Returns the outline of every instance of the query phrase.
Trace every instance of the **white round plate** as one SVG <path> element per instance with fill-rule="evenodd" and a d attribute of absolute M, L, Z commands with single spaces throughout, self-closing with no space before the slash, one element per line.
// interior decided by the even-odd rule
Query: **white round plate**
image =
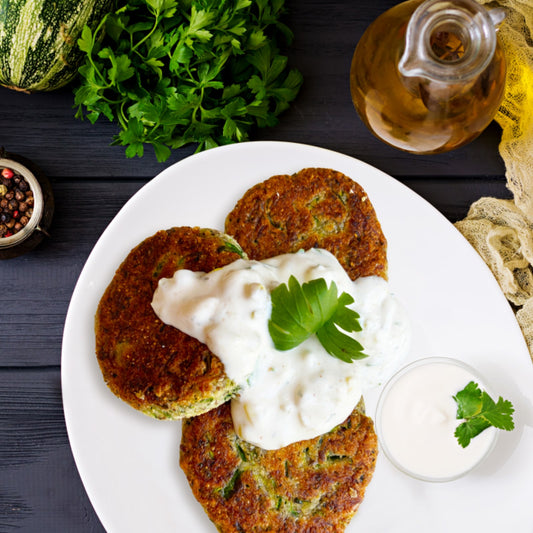
<path fill-rule="evenodd" d="M 130 199 L 103 233 L 89 257 L 74 290 L 65 324 L 62 354 L 62 384 L 65 418 L 74 457 L 89 498 L 108 533 L 212 532 L 216 530 L 192 495 L 178 462 L 180 434 L 180 422 L 151 420 L 116 398 L 104 384 L 94 352 L 93 320 L 98 301 L 122 260 L 135 245 L 158 230 L 181 225 L 223 228 L 225 216 L 249 187 L 276 174 L 289 174 L 306 167 L 328 167 L 345 173 L 364 187 L 374 206 L 388 240 L 389 276 L 392 289 L 404 304 L 413 322 L 414 340 L 408 361 L 429 356 L 448 356 L 461 359 L 479 370 L 495 392 L 514 403 L 516 430 L 502 433 L 490 458 L 466 477 L 446 484 L 432 484 L 412 479 L 396 470 L 381 453 L 364 501 L 346 532 L 406 533 L 495 532 L 532 533 L 531 496 L 533 492 L 533 365 L 513 313 L 488 268 L 459 232 L 432 206 L 390 176 L 354 158 L 312 146 L 278 142 L 253 142 L 222 147 L 197 154 L 165 169 Z M 373 416 L 379 392 L 378 388 L 365 396 L 368 415 Z"/>

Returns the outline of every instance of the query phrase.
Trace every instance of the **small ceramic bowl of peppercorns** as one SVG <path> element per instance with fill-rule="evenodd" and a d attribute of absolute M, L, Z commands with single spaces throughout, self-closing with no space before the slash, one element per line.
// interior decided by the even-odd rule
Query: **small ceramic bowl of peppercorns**
<path fill-rule="evenodd" d="M 6 258 L 13 257 L 30 249 L 43 238 L 40 233 L 47 231 L 40 226 L 45 212 L 45 196 L 39 179 L 29 168 L 18 161 L 13 159 L 0 157 L 0 258 Z"/>

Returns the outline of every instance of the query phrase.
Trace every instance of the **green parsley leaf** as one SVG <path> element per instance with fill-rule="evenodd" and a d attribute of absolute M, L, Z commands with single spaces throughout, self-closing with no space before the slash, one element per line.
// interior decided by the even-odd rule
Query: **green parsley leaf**
<path fill-rule="evenodd" d="M 90 52 L 94 46 L 94 42 L 91 29 L 87 26 L 84 26 L 80 39 L 78 39 L 78 46 L 82 52 Z"/>
<path fill-rule="evenodd" d="M 172 149 L 197 142 L 197 151 L 220 145 L 247 140 L 257 128 L 274 126 L 278 121 L 278 117 L 296 97 L 302 84 L 302 75 L 296 69 L 289 69 L 287 57 L 280 52 L 292 42 L 292 31 L 280 21 L 285 12 L 284 0 L 189 0 L 185 3 L 174 0 L 120 0 L 115 11 L 106 15 L 94 32 L 85 27 L 77 44 L 85 59 L 79 70 L 79 84 L 75 89 L 76 118 L 86 118 L 93 122 L 103 116 L 118 124 L 120 130 L 111 143 L 126 146 L 126 157 L 142 156 L 145 144 L 152 145 L 159 161 L 167 160 Z"/>
<path fill-rule="evenodd" d="M 455 435 L 457 439 L 459 444 L 464 448 L 468 446 L 472 438 L 476 437 L 478 435 L 490 426 L 490 423 L 481 418 L 472 418 L 471 420 L 462 423 L 456 428 Z"/>
<path fill-rule="evenodd" d="M 468 446 L 471 440 L 486 429 L 492 426 L 502 430 L 511 431 L 514 427 L 514 423 L 512 415 L 514 412 L 514 408 L 511 402 L 500 397 L 496 403 L 485 391 L 480 389 L 477 383 L 471 381 L 460 391 L 453 397 L 457 405 L 457 419 L 462 419 L 466 420 L 456 428 L 455 435 L 460 445 L 464 447 Z"/>
<path fill-rule="evenodd" d="M 296 347 L 315 333 L 322 345 L 329 354 L 345 362 L 350 363 L 354 360 L 368 357 L 364 354 L 362 345 L 352 337 L 343 332 L 361 331 L 358 313 L 346 306 L 354 302 L 353 298 L 348 294 L 344 292 L 338 297 L 337 285 L 333 281 L 328 289 L 326 282 L 323 278 L 316 279 L 301 285 L 294 276 L 290 276 L 288 284 L 281 284 L 271 292 L 272 310 L 268 328 L 276 349 L 283 351 Z"/>

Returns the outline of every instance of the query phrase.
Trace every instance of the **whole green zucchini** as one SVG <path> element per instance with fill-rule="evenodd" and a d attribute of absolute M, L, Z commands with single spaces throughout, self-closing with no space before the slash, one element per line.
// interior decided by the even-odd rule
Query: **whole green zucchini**
<path fill-rule="evenodd" d="M 85 24 L 95 27 L 113 4 L 113 0 L 0 0 L 0 84 L 9 88 L 27 92 L 55 90 L 67 84 L 75 76 L 82 57 L 77 45 L 77 41 Z"/>

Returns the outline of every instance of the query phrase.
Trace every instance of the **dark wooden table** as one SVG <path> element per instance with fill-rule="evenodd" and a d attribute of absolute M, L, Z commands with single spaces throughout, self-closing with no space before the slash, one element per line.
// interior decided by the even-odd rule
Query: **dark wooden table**
<path fill-rule="evenodd" d="M 56 207 L 49 237 L 29 254 L 0 262 L 0 532 L 91 532 L 104 531 L 85 493 L 73 459 L 64 423 L 60 381 L 62 332 L 67 309 L 76 280 L 95 242 L 119 209 L 139 188 L 167 166 L 192 154 L 194 146 L 176 150 L 167 163 L 159 164 L 149 149 L 142 159 L 125 159 L 123 148 L 109 146 L 115 127 L 105 121 L 94 125 L 74 119 L 72 88 L 52 93 L 27 95 L 0 88 L 0 145 L 31 160 L 40 167 L 52 182 Z M 349 90 L 349 68 L 353 49 L 368 24 L 395 1 L 356 2 L 348 0 L 286 0 L 290 11 L 287 22 L 296 34 L 289 61 L 303 73 L 305 83 L 297 100 L 275 128 L 259 131 L 253 139 L 294 141 L 328 148 L 361 159 L 392 175 L 428 200 L 452 222 L 464 218 L 471 203 L 482 196 L 510 197 L 505 185 L 504 164 L 498 154 L 500 131 L 494 122 L 474 143 L 453 152 L 434 156 L 414 156 L 383 145 L 366 130 L 352 107 Z"/>

